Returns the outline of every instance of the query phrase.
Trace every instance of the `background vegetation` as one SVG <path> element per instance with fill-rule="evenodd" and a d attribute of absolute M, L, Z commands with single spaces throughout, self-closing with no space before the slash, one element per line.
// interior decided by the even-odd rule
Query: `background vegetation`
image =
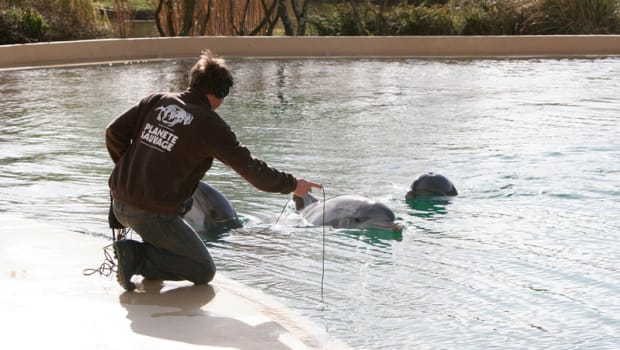
<path fill-rule="evenodd" d="M 98 12 L 92 0 L 0 0 L 0 44 L 23 43 L 42 41 L 71 40 L 94 38 L 111 36 L 112 32 L 109 20 Z"/>
<path fill-rule="evenodd" d="M 620 0 L 380 0 L 313 1 L 309 0 L 240 0 L 236 1 L 202 0 L 0 0 L 0 44 L 131 36 L 131 20 L 142 19 L 154 21 L 160 36 L 215 35 L 373 35 L 536 35 L 559 34 L 620 34 Z"/>
<path fill-rule="evenodd" d="M 335 4 L 325 4 L 319 9 L 315 9 L 311 17 L 309 34 L 318 35 L 533 35 L 556 34 L 615 34 L 620 32 L 620 1 L 616 0 L 451 0 L 447 1 L 401 1 L 390 5 L 385 1 L 380 2 L 366 1 L 351 1 Z"/>

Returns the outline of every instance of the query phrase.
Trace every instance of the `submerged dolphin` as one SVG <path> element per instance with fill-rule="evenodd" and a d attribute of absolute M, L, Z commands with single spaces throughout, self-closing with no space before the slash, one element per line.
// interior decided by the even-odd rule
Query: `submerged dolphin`
<path fill-rule="evenodd" d="M 242 223 L 239 219 L 235 210 L 225 196 L 224 196 L 212 186 L 202 181 L 201 181 L 192 196 L 193 202 L 190 210 L 184 216 L 185 221 L 199 233 L 220 233 L 227 230 L 242 227 Z"/>
<path fill-rule="evenodd" d="M 373 201 L 365 197 L 353 195 L 348 195 L 340 196 L 326 200 L 324 203 L 319 201 L 314 197 L 308 194 L 303 197 L 294 196 L 293 198 L 296 204 L 296 208 L 301 214 L 303 219 L 313 225 L 319 226 L 324 224 L 336 228 L 367 229 L 377 229 L 398 232 L 402 232 L 404 226 L 395 222 L 395 214 L 384 204 Z"/>
<path fill-rule="evenodd" d="M 418 197 L 441 196 L 456 196 L 458 193 L 454 185 L 449 179 L 442 175 L 431 172 L 420 175 L 416 178 L 412 184 L 411 189 L 405 196 L 406 200 L 414 199 Z"/>

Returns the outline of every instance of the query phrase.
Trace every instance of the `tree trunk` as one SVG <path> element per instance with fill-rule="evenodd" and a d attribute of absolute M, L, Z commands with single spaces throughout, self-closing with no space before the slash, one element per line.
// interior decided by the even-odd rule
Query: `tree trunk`
<path fill-rule="evenodd" d="M 158 32 L 162 36 L 220 35 L 270 35 L 280 19 L 279 6 L 283 6 L 286 14 L 286 0 L 221 0 L 217 1 L 209 0 L 160 0 L 156 1 L 155 20 Z M 289 27 L 288 35 L 294 35 L 294 28 L 292 22 Z"/>
<path fill-rule="evenodd" d="M 363 24 L 359 10 L 358 3 L 357 5 L 357 0 L 349 0 L 349 4 L 350 3 L 352 7 L 355 24 L 358 35 L 367 35 L 367 32 Z"/>
<path fill-rule="evenodd" d="M 291 0 L 293 7 L 297 20 L 297 36 L 301 36 L 305 35 L 305 31 L 306 27 L 307 19 L 308 6 L 311 0 L 303 0 L 303 2 L 300 10 L 296 0 Z"/>
<path fill-rule="evenodd" d="M 167 21 L 168 36 L 172 36 L 172 37 L 176 36 L 176 32 L 174 26 L 173 17 L 174 13 L 174 9 L 173 4 L 171 0 L 166 0 L 166 13 L 165 13 Z"/>
<path fill-rule="evenodd" d="M 195 4 L 195 0 L 185 0 L 184 3 L 184 9 L 183 24 L 182 29 L 179 35 L 182 36 L 188 36 L 193 25 L 194 14 Z"/>
<path fill-rule="evenodd" d="M 212 2 L 212 0 L 208 0 L 207 5 L 207 12 L 201 22 L 201 26 L 199 26 L 199 34 L 203 37 L 206 33 L 207 27 L 209 22 L 211 18 Z"/>
<path fill-rule="evenodd" d="M 286 0 L 278 0 L 278 12 L 279 16 L 282 21 L 283 25 L 284 25 L 285 33 L 288 36 L 293 36 L 294 34 L 293 26 L 287 12 Z"/>
<path fill-rule="evenodd" d="M 164 0 L 159 0 L 156 8 L 154 12 L 154 17 L 156 25 L 156 27 L 160 36 L 162 37 L 166 36 L 162 27 L 161 22 L 160 15 L 163 5 Z"/>
<path fill-rule="evenodd" d="M 242 14 L 240 19 L 239 22 L 239 27 L 237 33 L 237 35 L 241 35 L 241 36 L 245 35 L 245 32 L 246 22 L 248 14 L 250 3 L 251 0 L 246 0 L 245 6 L 243 8 Z"/>
<path fill-rule="evenodd" d="M 291 6 L 297 22 L 297 29 L 295 30 L 292 22 L 289 16 L 287 11 L 286 0 L 278 0 L 278 15 L 282 22 L 285 30 L 285 34 L 288 36 L 301 35 L 299 36 L 305 35 L 305 31 L 306 27 L 308 7 L 311 0 L 302 0 L 300 5 L 297 0 L 291 0 Z"/>
<path fill-rule="evenodd" d="M 388 8 L 389 4 L 388 5 L 388 0 L 384 0 L 381 5 L 379 13 L 377 17 L 377 33 L 375 34 L 381 35 L 385 35 L 387 31 L 385 20 L 385 13 Z"/>
<path fill-rule="evenodd" d="M 271 18 L 278 3 L 279 2 L 275 0 L 272 2 L 270 8 L 265 2 L 265 0 L 261 0 L 262 8 L 265 14 L 264 14 L 263 18 L 255 28 L 249 32 L 249 35 L 256 35 L 267 25 L 267 29 L 265 33 L 266 36 L 272 36 L 273 33 L 273 29 L 277 23 L 278 19 L 279 19 L 279 15 L 276 10 L 276 17 L 272 20 Z"/>

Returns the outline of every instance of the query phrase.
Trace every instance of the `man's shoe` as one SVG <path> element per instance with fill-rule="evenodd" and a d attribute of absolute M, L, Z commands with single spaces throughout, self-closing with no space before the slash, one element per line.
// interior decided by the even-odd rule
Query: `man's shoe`
<path fill-rule="evenodd" d="M 112 243 L 117 261 L 117 281 L 126 291 L 131 292 L 136 288 L 135 284 L 131 282 L 131 278 L 135 273 L 136 260 L 134 254 L 134 248 L 132 242 L 125 240 L 118 240 Z"/>

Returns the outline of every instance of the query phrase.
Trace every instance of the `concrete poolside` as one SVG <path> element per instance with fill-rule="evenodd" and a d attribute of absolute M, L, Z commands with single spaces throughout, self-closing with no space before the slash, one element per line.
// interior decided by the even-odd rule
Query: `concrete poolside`
<path fill-rule="evenodd" d="M 0 298 L 2 305 L 0 324 L 2 331 L 0 346 L 6 349 L 62 348 L 67 349 L 195 349 L 271 349 L 350 349 L 347 345 L 330 337 L 317 326 L 298 316 L 261 292 L 233 281 L 218 273 L 211 285 L 195 286 L 188 282 L 142 283 L 138 292 L 126 293 L 116 282 L 114 275 L 103 277 L 99 275 L 84 276 L 83 269 L 98 267 L 104 259 L 103 248 L 111 242 L 103 238 L 88 236 L 7 214 L 0 214 Z"/>

